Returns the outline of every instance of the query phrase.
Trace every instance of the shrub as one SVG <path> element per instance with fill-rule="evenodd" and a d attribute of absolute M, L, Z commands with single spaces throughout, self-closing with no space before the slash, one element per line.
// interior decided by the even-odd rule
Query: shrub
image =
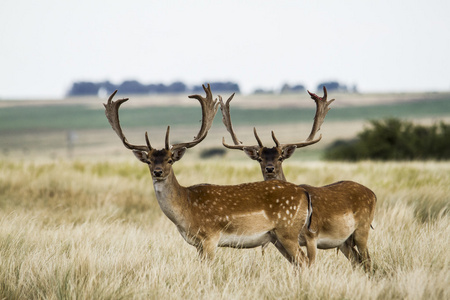
<path fill-rule="evenodd" d="M 223 156 L 226 154 L 226 150 L 223 148 L 208 148 L 210 149 L 206 149 L 202 151 L 201 150 L 200 157 L 203 158 L 210 158 L 216 156 L 222 157 Z"/>
<path fill-rule="evenodd" d="M 432 159 L 441 160 L 450 158 L 450 125 L 446 124 L 442 122 L 431 126 L 416 125 L 410 122 L 400 120 L 394 118 L 370 121 L 370 126 L 357 135 L 357 139 L 349 140 L 339 140 L 332 144 L 325 152 L 325 158 L 331 160 L 348 160 L 353 161 L 366 159 L 381 160 L 423 160 Z"/>

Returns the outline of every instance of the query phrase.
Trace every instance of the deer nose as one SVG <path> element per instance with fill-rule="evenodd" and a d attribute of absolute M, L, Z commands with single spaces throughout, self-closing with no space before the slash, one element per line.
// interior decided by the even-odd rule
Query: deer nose
<path fill-rule="evenodd" d="M 161 177 L 163 172 L 161 171 L 163 170 L 154 170 L 153 173 L 155 177 Z"/>
<path fill-rule="evenodd" d="M 273 173 L 274 171 L 274 167 L 271 167 L 269 166 L 265 168 L 267 173 Z"/>

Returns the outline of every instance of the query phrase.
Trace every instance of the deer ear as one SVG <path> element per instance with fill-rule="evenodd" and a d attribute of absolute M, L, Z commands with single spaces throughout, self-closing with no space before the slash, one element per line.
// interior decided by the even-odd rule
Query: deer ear
<path fill-rule="evenodd" d="M 285 147 L 284 147 L 282 151 L 282 155 L 283 159 L 287 159 L 290 158 L 295 151 L 297 147 L 295 146 L 297 145 L 290 145 Z"/>
<path fill-rule="evenodd" d="M 148 158 L 148 154 L 146 152 L 138 150 L 133 150 L 133 154 L 135 155 L 137 159 L 144 163 L 148 164 L 149 162 Z"/>
<path fill-rule="evenodd" d="M 258 160 L 259 158 L 259 154 L 257 149 L 253 147 L 244 147 L 243 149 L 244 153 L 248 156 L 253 160 Z"/>
<path fill-rule="evenodd" d="M 185 153 L 187 149 L 186 147 L 182 147 L 182 148 L 172 150 L 172 159 L 175 161 L 177 161 L 181 159 Z"/>

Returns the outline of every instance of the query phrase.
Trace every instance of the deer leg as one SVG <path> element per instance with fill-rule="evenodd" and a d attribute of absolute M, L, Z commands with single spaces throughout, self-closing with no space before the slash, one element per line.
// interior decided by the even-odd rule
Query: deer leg
<path fill-rule="evenodd" d="M 308 259 L 298 244 L 298 240 L 296 236 L 291 234 L 286 235 L 277 235 L 274 244 L 277 248 L 290 263 L 297 267 L 303 267 L 308 261 Z"/>
<path fill-rule="evenodd" d="M 352 264 L 354 267 L 356 264 L 357 263 L 361 263 L 362 260 L 360 255 L 353 246 L 346 241 L 337 248 L 346 256 L 346 257 Z"/>
<path fill-rule="evenodd" d="M 265 252 L 265 249 L 268 247 L 269 243 L 266 243 L 261 246 L 262 255 L 264 256 Z"/>
<path fill-rule="evenodd" d="M 210 238 L 205 238 L 197 247 L 198 252 L 199 256 L 202 261 L 211 261 L 214 259 L 215 255 L 215 248 L 216 250 L 218 239 L 221 237 L 208 237 Z"/>
<path fill-rule="evenodd" d="M 317 248 L 317 240 L 315 239 L 307 239 L 306 241 L 306 245 L 307 255 L 309 262 L 309 266 L 313 265 L 315 261 L 316 252 Z"/>
<path fill-rule="evenodd" d="M 366 228 L 357 229 L 354 234 L 354 241 L 356 245 L 361 256 L 361 261 L 360 261 L 363 265 L 364 269 L 367 273 L 372 271 L 371 264 L 371 260 L 367 246 L 368 237 L 369 233 L 370 227 Z"/>

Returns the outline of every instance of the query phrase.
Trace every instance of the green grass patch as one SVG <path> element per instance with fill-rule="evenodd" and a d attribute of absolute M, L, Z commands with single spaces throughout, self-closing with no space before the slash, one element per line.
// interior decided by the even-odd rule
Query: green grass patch
<path fill-rule="evenodd" d="M 63 130 L 102 129 L 110 127 L 105 117 L 103 108 L 100 103 L 98 110 L 84 105 L 69 105 L 53 104 L 55 105 L 20 107 L 10 107 L 0 108 L 0 131 L 23 130 Z M 406 118 L 418 118 L 448 116 L 450 112 L 450 99 L 438 99 L 436 100 L 420 101 L 396 104 L 352 107 L 333 107 L 327 117 L 327 121 L 350 121 L 385 118 L 389 117 Z M 149 127 L 173 125 L 195 125 L 201 121 L 201 113 L 198 107 L 180 107 L 162 106 L 160 107 L 147 107 L 131 108 L 123 107 L 120 112 L 120 116 L 123 126 L 129 127 L 140 127 L 144 125 Z M 315 108 L 292 108 L 260 109 L 233 107 L 232 112 L 233 125 L 260 125 L 310 122 L 315 112 Z M 221 123 L 221 117 L 219 112 L 214 122 Z"/>

